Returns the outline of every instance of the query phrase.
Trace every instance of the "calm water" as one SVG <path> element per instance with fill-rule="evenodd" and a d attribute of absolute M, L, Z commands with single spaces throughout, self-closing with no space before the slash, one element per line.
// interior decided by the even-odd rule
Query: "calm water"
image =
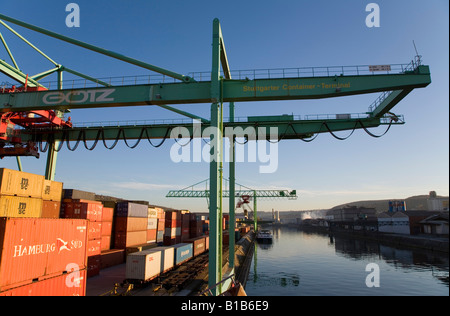
<path fill-rule="evenodd" d="M 417 250 L 411 250 L 399 249 L 372 242 L 339 237 L 330 238 L 329 236 L 299 231 L 291 228 L 273 228 L 274 240 L 272 245 L 256 245 L 251 269 L 245 290 L 249 296 L 267 295 L 272 296 L 304 296 L 308 295 L 323 296 L 330 296 L 339 295 L 343 296 L 360 295 L 368 296 L 417 295 L 449 296 L 449 258 L 447 254 Z M 366 279 L 372 271 L 366 272 L 366 266 L 371 263 L 377 263 L 380 269 L 380 288 L 366 287 Z"/>

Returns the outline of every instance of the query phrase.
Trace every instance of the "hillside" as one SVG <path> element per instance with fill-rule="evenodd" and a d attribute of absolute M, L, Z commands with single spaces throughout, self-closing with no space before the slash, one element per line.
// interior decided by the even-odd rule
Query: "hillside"
<path fill-rule="evenodd" d="M 377 214 L 388 210 L 389 204 L 390 199 L 386 199 L 384 200 L 375 200 L 359 201 L 347 203 L 333 207 L 332 209 L 338 209 L 347 206 L 351 206 L 371 208 L 375 208 L 377 210 Z M 409 197 L 405 199 L 406 205 L 407 210 L 427 210 L 427 200 L 429 197 L 429 195 L 421 195 Z M 440 197 L 442 196 L 437 196 Z"/>

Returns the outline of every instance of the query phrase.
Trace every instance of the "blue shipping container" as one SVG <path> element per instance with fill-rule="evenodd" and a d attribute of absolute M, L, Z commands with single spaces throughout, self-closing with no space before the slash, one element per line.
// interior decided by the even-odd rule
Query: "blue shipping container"
<path fill-rule="evenodd" d="M 173 246 L 175 249 L 175 265 L 178 265 L 193 257 L 193 244 L 191 243 L 180 243 L 182 244 L 177 244 Z"/>

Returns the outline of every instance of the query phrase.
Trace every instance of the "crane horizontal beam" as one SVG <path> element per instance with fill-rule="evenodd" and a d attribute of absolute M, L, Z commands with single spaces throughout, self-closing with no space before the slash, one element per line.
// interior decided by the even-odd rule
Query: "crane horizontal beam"
<path fill-rule="evenodd" d="M 102 88 L 68 89 L 59 91 L 29 92 L 10 94 L 0 94 L 0 112 L 11 112 L 52 109 L 62 110 L 69 109 L 134 106 L 204 103 L 219 102 L 211 98 L 211 81 L 189 82 L 120 86 L 115 86 Z M 425 87 L 431 83 L 430 71 L 428 66 L 419 66 L 413 71 L 397 74 L 375 75 L 360 75 L 325 77 L 312 77 L 242 80 L 223 80 L 223 102 L 242 102 L 280 100 L 296 100 L 328 98 L 380 92 L 398 90 L 405 90 Z"/>
<path fill-rule="evenodd" d="M 266 140 L 283 139 L 307 139 L 318 133 L 335 132 L 349 130 L 373 128 L 381 125 L 394 124 L 404 124 L 403 120 L 393 121 L 389 121 L 385 118 L 371 117 L 365 118 L 343 119 L 329 119 L 280 121 L 264 122 L 224 122 L 223 136 L 228 137 L 244 137 L 248 139 Z M 23 141 L 78 141 L 115 140 L 158 139 L 166 139 L 170 137 L 172 131 L 178 136 L 178 132 L 183 132 L 182 135 L 190 135 L 194 138 L 210 138 L 207 128 L 211 125 L 207 124 L 201 124 L 198 130 L 199 125 L 185 123 L 183 124 L 176 124 L 105 126 L 76 127 L 69 129 L 46 129 L 29 131 L 25 130 L 21 130 L 21 137 Z"/>
<path fill-rule="evenodd" d="M 257 198 L 280 198 L 297 199 L 297 195 L 295 190 L 291 191 L 287 190 L 235 190 L 235 196 L 237 197 L 248 196 L 252 198 L 255 197 L 255 192 Z M 172 198 L 210 198 L 210 190 L 171 190 L 165 197 Z M 223 190 L 223 197 L 229 197 L 231 192 L 227 190 Z"/>

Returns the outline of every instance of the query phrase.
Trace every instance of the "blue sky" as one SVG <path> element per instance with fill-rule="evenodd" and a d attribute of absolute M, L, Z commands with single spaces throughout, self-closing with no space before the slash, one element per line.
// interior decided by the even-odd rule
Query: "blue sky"
<path fill-rule="evenodd" d="M 369 199 L 399 199 L 435 190 L 440 195 L 449 195 L 449 76 L 449 4 L 447 0 L 414 1 L 376 1 L 381 11 L 381 28 L 369 28 L 365 25 L 367 1 L 205 1 L 95 1 L 77 0 L 81 10 L 81 24 L 79 28 L 69 28 L 65 25 L 67 1 L 24 1 L 19 11 L 16 6 L 3 6 L 0 13 L 182 74 L 197 71 L 211 71 L 212 22 L 215 17 L 220 19 L 231 68 L 235 70 L 322 66 L 398 64 L 409 63 L 415 54 L 412 42 L 414 40 L 425 64 L 430 65 L 433 83 L 426 88 L 415 90 L 393 109 L 395 113 L 405 115 L 406 125 L 393 127 L 384 137 L 375 140 L 360 129 L 345 141 L 340 141 L 327 134 L 321 134 L 311 144 L 291 139 L 279 144 L 279 167 L 275 174 L 260 174 L 256 163 L 237 163 L 237 181 L 249 187 L 260 189 L 284 188 L 297 190 L 299 197 L 296 201 L 261 201 L 259 210 L 295 210 L 328 208 L 346 202 Z M 156 204 L 199 211 L 207 211 L 206 200 L 164 198 L 168 190 L 186 187 L 210 177 L 208 163 L 173 163 L 169 153 L 174 141 L 169 139 L 161 148 L 153 148 L 145 141 L 132 151 L 121 142 L 112 152 L 99 145 L 93 152 L 81 147 L 75 153 L 64 149 L 59 153 L 56 178 L 67 188 L 76 188 L 131 199 L 144 199 Z M 145 70 L 9 24 L 56 61 L 72 69 L 97 77 L 149 74 Z M 236 104 L 236 116 L 293 114 L 297 115 L 349 113 L 364 113 L 379 94 L 325 100 L 242 103 Z M 172 118 L 181 117 L 158 107 L 141 107 L 85 110 L 72 110 L 71 117 L 74 122 Z M 52 68 L 52 64 L 33 51 L 4 28 L 0 28 L 23 72 L 33 74 Z M 25 171 L 43 174 L 45 170 L 45 153 L 41 159 L 21 158 Z M 209 118 L 210 105 L 206 104 L 178 106 L 179 108 Z M 0 161 L 0 167 L 17 168 L 15 159 L 7 158 Z M 0 46 L 0 58 L 10 62 L 5 50 Z M 377 134 L 384 132 L 385 126 L 370 131 Z M 0 74 L 0 82 L 11 80 Z"/>

